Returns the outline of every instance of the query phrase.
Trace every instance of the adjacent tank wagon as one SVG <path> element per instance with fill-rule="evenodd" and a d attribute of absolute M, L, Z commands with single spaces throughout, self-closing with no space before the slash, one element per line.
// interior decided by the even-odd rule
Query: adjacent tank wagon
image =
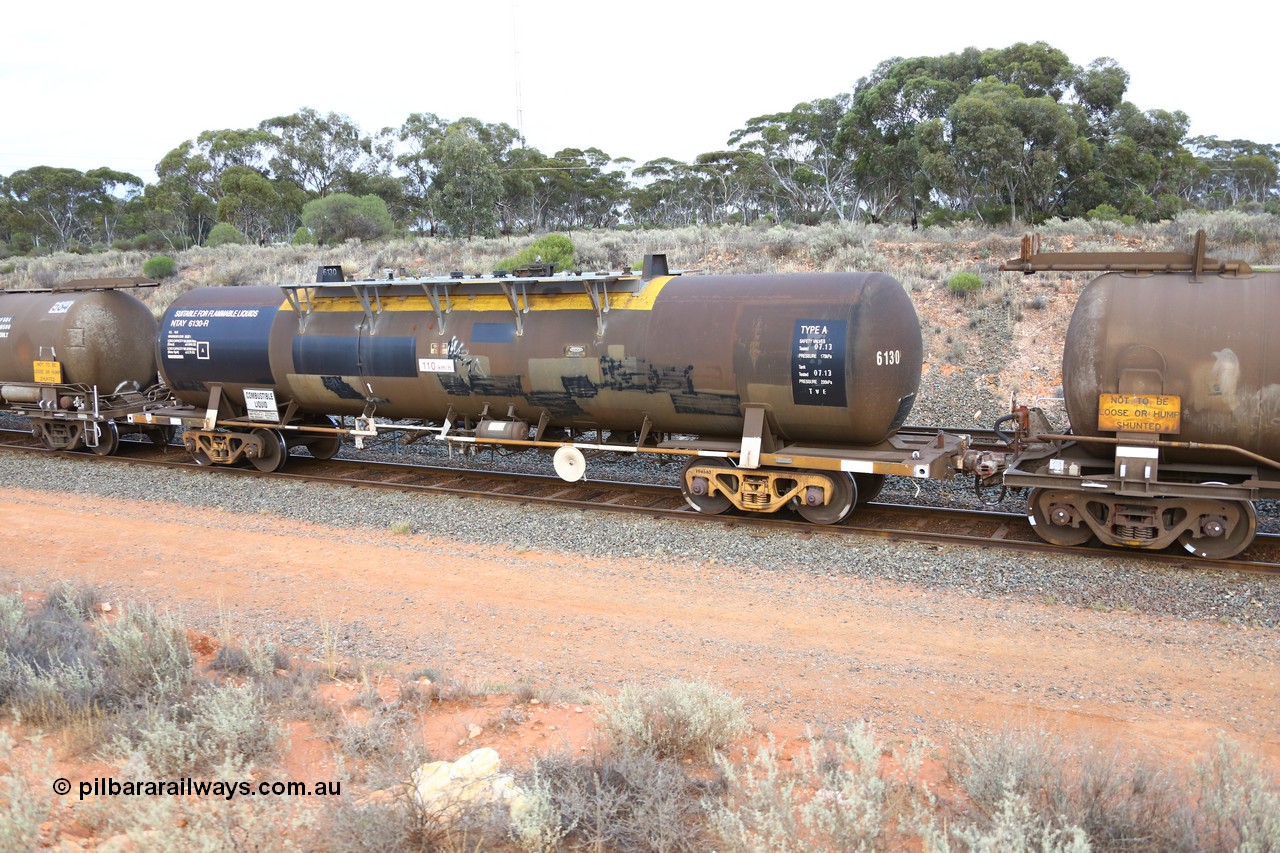
<path fill-rule="evenodd" d="M 146 279 L 100 279 L 69 282 L 55 289 L 0 291 L 0 398 L 8 410 L 28 416 L 34 434 L 50 449 L 74 449 L 85 446 L 105 455 L 114 451 L 127 416 L 155 407 L 157 373 L 154 352 L 157 324 L 148 307 L 133 295 L 134 288 L 156 285 Z M 161 438 L 168 432 L 159 428 L 156 435 Z"/>
<path fill-rule="evenodd" d="M 1039 252 L 1033 240 L 1025 243 L 1022 257 L 1005 265 L 1023 272 L 1106 269 L 1081 292 L 1064 344 L 1063 387 L 1071 434 L 1056 434 L 1038 413 L 1023 409 L 1018 460 L 1005 474 L 1005 485 L 1031 487 L 1027 513 L 1039 536 L 1056 544 L 1080 544 L 1094 537 L 1108 545 L 1158 549 L 1177 543 L 1198 557 L 1233 557 L 1252 543 L 1257 530 L 1253 501 L 1280 496 L 1280 341 L 1269 328 L 1280 313 L 1280 273 L 1253 271 L 1246 263 L 1205 258 L 1203 231 L 1192 254 L 1164 253 L 1065 254 Z"/>
<path fill-rule="evenodd" d="M 1095 438 L 1123 431 L 1176 435 L 1178 441 L 1209 445 L 1226 445 L 1280 460 L 1280 337 L 1272 332 L 1280 312 L 1280 272 L 1257 272 L 1247 275 L 1184 272 L 1141 275 L 1108 273 L 1094 279 L 1080 295 L 1066 338 L 1063 369 L 1066 410 L 1077 434 Z M 1239 462 L 1237 454 L 1205 448 L 1190 449 L 1170 448 L 1165 455 L 1170 461 Z M 1117 394 L 1153 396 L 1149 416 L 1137 417 L 1123 404 L 1108 397 Z M 1100 453 L 1104 445 L 1084 445 Z"/>

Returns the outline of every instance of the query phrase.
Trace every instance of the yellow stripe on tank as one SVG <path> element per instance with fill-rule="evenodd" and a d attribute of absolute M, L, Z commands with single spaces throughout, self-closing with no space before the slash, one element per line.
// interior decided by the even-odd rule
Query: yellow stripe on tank
<path fill-rule="evenodd" d="M 639 292 L 610 292 L 608 298 L 609 310 L 652 310 L 658 296 L 667 283 L 678 276 L 661 276 L 650 280 Z M 505 294 L 467 294 L 467 285 L 450 288 L 449 300 L 452 311 L 509 312 L 513 309 Z M 530 312 L 543 311 L 576 310 L 594 312 L 593 304 L 585 291 L 552 294 L 528 293 L 528 307 Z M 430 299 L 420 292 L 410 296 L 406 287 L 400 286 L 383 293 L 380 303 L 382 311 L 434 311 Z M 355 296 L 318 296 L 311 303 L 311 311 L 341 313 L 364 312 L 363 304 Z M 299 297 L 304 308 L 308 305 L 308 298 L 299 290 Z M 280 310 L 292 310 L 292 303 L 285 299 Z M 335 288 L 341 284 L 323 284 L 316 287 Z M 518 285 L 519 278 L 506 280 Z M 371 281 L 368 286 L 373 289 L 378 285 Z"/>

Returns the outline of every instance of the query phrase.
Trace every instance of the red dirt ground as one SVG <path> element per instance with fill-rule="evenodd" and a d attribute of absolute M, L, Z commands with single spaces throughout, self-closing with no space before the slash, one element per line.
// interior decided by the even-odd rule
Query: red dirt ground
<path fill-rule="evenodd" d="M 174 608 L 199 633 L 274 637 L 287 629 L 318 638 L 321 623 L 339 631 L 371 663 L 376 649 L 390 679 L 424 666 L 479 683 L 530 684 L 542 690 L 616 689 L 624 683 L 699 677 L 742 697 L 757 732 L 773 731 L 781 742 L 852 720 L 869 719 L 882 740 L 899 743 L 921 735 L 944 747 L 959 735 L 1011 726 L 1040 728 L 1180 759 L 1203 753 L 1222 732 L 1280 770 L 1280 670 L 1276 632 L 1122 612 L 1107 613 L 1015 599 L 991 600 L 954 592 L 795 573 L 748 571 L 727 565 L 592 558 L 560 552 L 496 550 L 423 535 L 395 536 L 383 530 L 325 528 L 269 516 L 194 510 L 52 492 L 0 491 L 0 583 L 36 593 L 66 578 L 97 585 L 118 605 L 132 601 Z M 580 702 L 547 701 L 530 707 L 523 722 L 503 718 L 508 699 L 495 697 L 477 703 L 443 707 L 424 729 L 432 757 L 449 759 L 479 746 L 495 746 L 506 763 L 522 764 L 532 751 L 585 748 L 592 740 L 594 709 Z M 285 765 L 293 778 L 323 778 L 332 767 L 329 745 L 304 723 L 294 723 Z M 343 705 L 360 683 L 327 688 Z M 318 644 L 295 651 L 318 662 L 325 656 Z M 198 637 L 196 645 L 208 655 L 213 644 Z"/>

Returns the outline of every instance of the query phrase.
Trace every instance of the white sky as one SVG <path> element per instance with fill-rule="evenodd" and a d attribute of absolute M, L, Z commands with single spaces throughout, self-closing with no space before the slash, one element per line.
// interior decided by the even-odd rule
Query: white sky
<path fill-rule="evenodd" d="M 1191 133 L 1280 144 L 1280 115 L 1270 94 L 1278 77 L 1267 33 L 1280 26 L 1280 7 L 1263 0 L 1248 0 L 1210 9 L 1095 0 L 1065 3 L 807 0 L 713 2 L 662 0 L 485 0 L 407 3 L 378 0 L 195 3 L 143 0 L 66 0 L 46 4 L 27 1 L 6 9 L 0 57 L 0 175 L 41 164 L 88 170 L 106 165 L 154 182 L 154 166 L 167 152 L 206 129 L 246 128 L 305 107 L 348 115 L 365 133 L 400 124 L 412 111 L 522 125 L 528 144 L 550 155 L 562 147 L 594 147 L 639 163 L 664 155 L 683 160 L 725 147 L 728 136 L 753 116 L 789 109 L 800 102 L 845 92 L 883 60 L 1044 40 L 1082 67 L 1099 56 L 1112 56 L 1132 77 L 1126 98 L 1142 109 L 1181 109 L 1191 117 Z"/>

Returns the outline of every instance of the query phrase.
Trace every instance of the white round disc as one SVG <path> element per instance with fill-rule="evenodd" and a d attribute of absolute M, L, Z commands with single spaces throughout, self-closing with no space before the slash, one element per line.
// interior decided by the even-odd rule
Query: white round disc
<path fill-rule="evenodd" d="M 581 451 L 574 447 L 565 446 L 558 448 L 553 457 L 553 465 L 557 475 L 567 482 L 575 482 L 581 479 L 585 474 L 585 458 Z"/>

